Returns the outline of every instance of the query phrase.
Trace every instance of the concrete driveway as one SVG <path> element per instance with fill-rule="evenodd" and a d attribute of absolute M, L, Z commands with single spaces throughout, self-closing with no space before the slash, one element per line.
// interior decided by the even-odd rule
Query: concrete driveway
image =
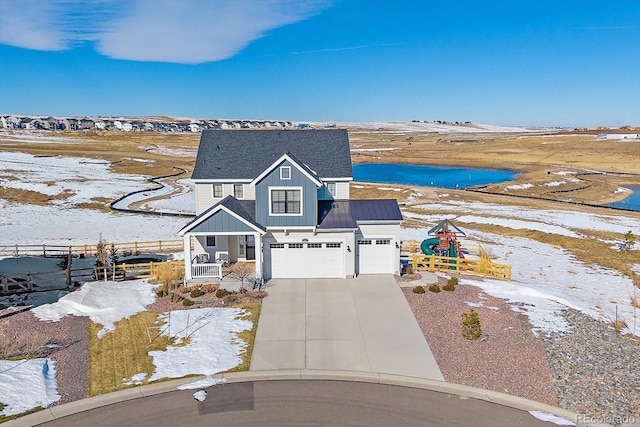
<path fill-rule="evenodd" d="M 263 302 L 250 369 L 255 370 L 302 369 L 378 372 L 440 380 L 444 380 L 431 351 L 395 279 L 390 275 L 361 275 L 354 279 L 273 279 L 267 290 L 269 294 Z"/>

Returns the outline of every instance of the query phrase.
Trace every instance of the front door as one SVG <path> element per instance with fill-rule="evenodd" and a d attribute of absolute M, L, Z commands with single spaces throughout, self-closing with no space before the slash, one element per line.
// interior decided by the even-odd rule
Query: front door
<path fill-rule="evenodd" d="M 244 258 L 247 260 L 255 260 L 255 235 L 242 235 L 238 237 L 239 245 L 239 258 Z"/>

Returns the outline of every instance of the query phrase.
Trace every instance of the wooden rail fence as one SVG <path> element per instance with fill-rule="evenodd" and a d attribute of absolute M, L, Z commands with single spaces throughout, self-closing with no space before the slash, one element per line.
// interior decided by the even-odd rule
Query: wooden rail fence
<path fill-rule="evenodd" d="M 409 253 L 409 264 L 414 271 L 431 271 L 429 272 L 441 271 L 451 273 L 460 273 L 476 275 L 504 280 L 511 280 L 512 276 L 512 267 L 509 265 L 496 263 L 492 261 L 488 253 L 480 244 L 474 243 L 470 244 L 466 243 L 462 246 L 468 250 L 469 255 L 476 256 L 477 258 L 462 258 L 448 257 L 436 255 L 426 255 L 421 252 L 420 247 L 421 242 L 417 240 L 409 240 L 401 242 L 401 252 Z"/>
<path fill-rule="evenodd" d="M 83 282 L 101 280 L 123 281 L 127 279 L 150 278 L 158 276 L 158 269 L 168 265 L 174 271 L 184 272 L 184 260 L 174 260 L 163 262 L 153 262 L 133 264 L 119 264 L 106 266 L 71 269 L 40 273 L 33 273 L 11 277 L 0 275 L 0 295 L 7 295 L 21 293 L 69 289 Z"/>
<path fill-rule="evenodd" d="M 94 256 L 96 252 L 97 244 L 48 245 L 46 244 L 38 244 L 24 245 L 16 244 L 14 245 L 0 245 L 0 255 L 17 257 L 22 256 L 42 256 L 46 257 L 61 256 L 69 254 L 87 257 Z M 157 253 L 170 252 L 178 252 L 183 250 L 183 239 L 173 239 L 169 240 L 157 240 L 151 241 L 129 242 L 107 243 L 107 250 L 112 246 L 117 249 L 120 254 L 133 254 L 157 252 Z"/>

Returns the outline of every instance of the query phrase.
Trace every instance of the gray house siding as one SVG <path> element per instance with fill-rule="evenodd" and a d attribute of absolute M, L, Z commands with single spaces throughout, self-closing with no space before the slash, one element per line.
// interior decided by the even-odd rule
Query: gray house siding
<path fill-rule="evenodd" d="M 307 226 L 315 226 L 317 223 L 317 187 L 308 177 L 303 174 L 293 165 L 289 161 L 285 160 L 275 168 L 256 185 L 256 221 L 266 227 Z M 269 213 L 270 208 L 269 201 L 269 187 L 302 187 L 302 216 L 270 216 Z M 280 180 L 280 166 L 290 166 L 291 170 L 291 180 Z"/>
<path fill-rule="evenodd" d="M 225 211 L 220 210 L 197 226 L 193 228 L 190 232 L 237 232 L 252 233 L 256 231 Z"/>

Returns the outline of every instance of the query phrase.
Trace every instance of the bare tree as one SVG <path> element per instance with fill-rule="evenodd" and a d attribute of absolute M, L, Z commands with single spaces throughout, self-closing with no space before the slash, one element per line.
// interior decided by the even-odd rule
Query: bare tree
<path fill-rule="evenodd" d="M 240 281 L 241 285 L 240 286 L 240 293 L 245 293 L 244 286 L 244 281 L 249 277 L 254 274 L 254 267 L 248 263 L 242 262 L 237 262 L 230 267 L 230 275 L 234 278 Z"/>

